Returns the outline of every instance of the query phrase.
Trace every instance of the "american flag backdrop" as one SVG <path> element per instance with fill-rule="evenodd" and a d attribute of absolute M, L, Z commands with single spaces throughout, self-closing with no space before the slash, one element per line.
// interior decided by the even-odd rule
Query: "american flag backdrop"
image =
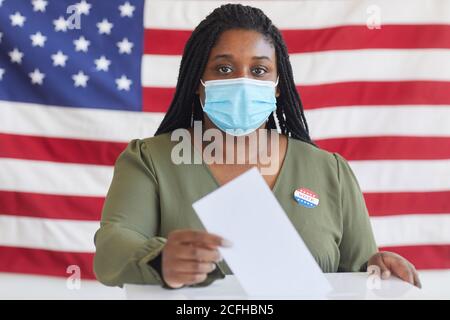
<path fill-rule="evenodd" d="M 0 272 L 7 272 L 65 276 L 69 265 L 78 265 L 84 279 L 93 279 L 92 263 L 94 251 L 93 236 L 98 227 L 103 201 L 111 180 L 115 159 L 131 139 L 152 136 L 170 103 L 174 90 L 184 44 L 195 26 L 222 1 L 74 0 L 0 0 Z M 400 253 L 421 269 L 450 269 L 450 1 L 446 0 L 321 0 L 315 1 L 256 1 L 242 2 L 261 8 L 282 31 L 288 47 L 295 78 L 304 106 L 312 137 L 324 149 L 339 153 L 348 160 L 363 190 L 377 242 L 380 248 Z"/>

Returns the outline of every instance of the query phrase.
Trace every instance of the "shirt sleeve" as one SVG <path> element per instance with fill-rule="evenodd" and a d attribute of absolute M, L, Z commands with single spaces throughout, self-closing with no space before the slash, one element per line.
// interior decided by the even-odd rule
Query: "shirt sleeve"
<path fill-rule="evenodd" d="M 159 187 L 152 160 L 150 151 L 144 141 L 137 139 L 130 141 L 127 147 L 119 156 L 115 164 L 113 178 L 106 197 L 102 212 L 100 227 L 95 234 L 94 241 L 96 248 L 94 259 L 94 272 L 98 280 L 105 285 L 122 287 L 125 283 L 161 285 L 165 288 L 169 288 L 164 281 L 161 274 L 161 254 L 167 239 L 159 236 L 160 216 Z M 224 278 L 224 273 L 219 267 L 209 274 L 206 280 L 193 286 L 205 286 L 217 279 Z"/>
<path fill-rule="evenodd" d="M 124 283 L 161 284 L 162 280 L 160 274 L 149 264 L 163 249 L 166 239 L 162 237 L 157 236 L 160 223 L 158 185 L 151 161 L 146 152 L 146 144 L 137 139 L 130 142 L 125 150 L 120 154 L 115 164 L 113 178 L 104 203 L 100 225 L 94 237 L 96 252 L 94 258 L 94 271 L 97 279 L 105 285 L 122 287 Z"/>
<path fill-rule="evenodd" d="M 333 153 L 337 161 L 340 190 L 342 222 L 342 237 L 339 245 L 340 257 L 338 272 L 366 272 L 367 264 L 369 258 L 378 251 L 371 226 L 368 212 L 361 189 L 355 175 L 346 160 L 337 153 Z"/>

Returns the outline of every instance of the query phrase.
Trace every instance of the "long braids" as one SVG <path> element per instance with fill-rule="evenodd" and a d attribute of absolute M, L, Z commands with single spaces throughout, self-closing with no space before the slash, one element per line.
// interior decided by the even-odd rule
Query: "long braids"
<path fill-rule="evenodd" d="M 260 9 L 239 4 L 227 4 L 215 9 L 195 28 L 185 46 L 179 70 L 179 74 L 175 94 L 168 110 L 155 135 L 166 133 L 179 128 L 188 128 L 192 126 L 192 120 L 198 120 L 203 121 L 203 110 L 195 93 L 208 60 L 209 54 L 220 34 L 229 29 L 244 29 L 257 31 L 262 34 L 273 44 L 276 52 L 280 94 L 277 100 L 276 119 L 272 113 L 268 119 L 267 128 L 276 130 L 278 123 L 280 133 L 316 146 L 309 136 L 309 131 L 300 98 L 295 86 L 292 69 L 289 59 L 287 48 L 280 32 Z"/>

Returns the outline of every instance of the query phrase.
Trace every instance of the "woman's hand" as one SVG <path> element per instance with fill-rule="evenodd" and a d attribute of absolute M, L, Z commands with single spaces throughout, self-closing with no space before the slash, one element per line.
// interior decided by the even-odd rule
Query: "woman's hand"
<path fill-rule="evenodd" d="M 421 285 L 418 274 L 414 266 L 407 260 L 401 256 L 395 253 L 389 252 L 378 252 L 370 258 L 368 262 L 368 266 L 375 265 L 379 267 L 381 275 L 381 279 L 387 279 L 392 274 L 407 282 L 411 283 L 411 284 L 421 288 Z"/>
<path fill-rule="evenodd" d="M 215 263 L 222 259 L 217 248 L 220 246 L 226 247 L 231 246 L 229 242 L 218 236 L 203 231 L 187 230 L 175 230 L 168 235 L 168 238 L 162 252 L 162 273 L 164 280 L 169 287 L 175 288 L 179 288 L 185 285 L 190 285 L 202 282 L 207 278 L 207 274 L 214 270 L 216 267 Z"/>

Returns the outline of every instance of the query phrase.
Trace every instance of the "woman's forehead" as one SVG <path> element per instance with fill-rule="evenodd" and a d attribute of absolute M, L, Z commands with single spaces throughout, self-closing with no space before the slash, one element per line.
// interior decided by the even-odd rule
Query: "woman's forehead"
<path fill-rule="evenodd" d="M 257 31 L 240 29 L 232 29 L 224 32 L 220 35 L 214 46 L 211 50 L 209 60 L 212 61 L 222 59 L 229 59 L 227 60 L 260 57 L 266 57 L 273 62 L 275 62 L 275 49 L 269 39 Z"/>

